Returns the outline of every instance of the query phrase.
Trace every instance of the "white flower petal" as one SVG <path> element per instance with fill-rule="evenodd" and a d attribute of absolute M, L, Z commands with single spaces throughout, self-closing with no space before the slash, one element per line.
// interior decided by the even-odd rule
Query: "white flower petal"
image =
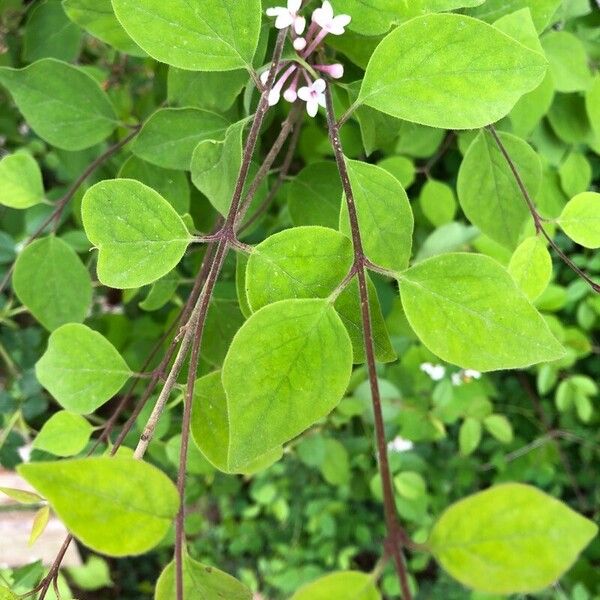
<path fill-rule="evenodd" d="M 325 91 L 326 87 L 326 83 L 324 79 L 319 78 L 313 83 L 312 88 L 315 91 L 321 93 Z"/>
<path fill-rule="evenodd" d="M 269 106 L 273 106 L 277 104 L 279 102 L 280 98 L 280 91 L 277 89 L 272 89 L 270 93 L 269 92 L 268 102 Z"/>
<path fill-rule="evenodd" d="M 280 7 L 271 7 L 273 8 L 268 8 L 266 11 L 267 16 L 273 17 L 282 14 L 286 14 L 289 12 L 286 8 Z"/>
<path fill-rule="evenodd" d="M 302 35 L 305 29 L 306 25 L 306 19 L 303 17 L 296 17 L 294 24 L 294 28 L 297 35 Z"/>
<path fill-rule="evenodd" d="M 327 21 L 331 22 L 332 21 L 334 17 L 334 13 L 333 8 L 331 4 L 328 0 L 324 0 L 322 7 L 323 13 L 327 20 Z"/>
<path fill-rule="evenodd" d="M 333 19 L 333 23 L 337 26 L 345 27 L 348 26 L 352 19 L 352 17 L 348 15 L 344 14 L 342 14 L 337 16 Z"/>
<path fill-rule="evenodd" d="M 274 26 L 278 29 L 284 29 L 290 26 L 294 22 L 294 18 L 288 11 L 284 14 L 280 14 L 277 18 Z"/>
<path fill-rule="evenodd" d="M 302 4 L 302 0 L 288 0 L 287 5 L 288 10 L 292 13 L 297 13 L 300 9 Z"/>
<path fill-rule="evenodd" d="M 311 117 L 315 117 L 318 113 L 319 105 L 318 101 L 314 100 L 315 99 L 311 99 L 307 101 L 307 112 Z"/>
<path fill-rule="evenodd" d="M 318 9 L 315 9 L 312 15 L 312 21 L 316 23 L 321 27 L 324 27 L 328 22 L 325 15 L 323 14 L 323 10 L 320 8 L 316 8 Z"/>
<path fill-rule="evenodd" d="M 324 94 L 320 94 L 317 99 L 318 102 L 321 107 L 326 108 L 327 104 L 326 102 L 326 98 Z"/>
<path fill-rule="evenodd" d="M 306 102 L 308 102 L 311 97 L 311 91 L 309 87 L 304 86 L 299 89 L 297 93 L 298 97 L 302 100 Z"/>

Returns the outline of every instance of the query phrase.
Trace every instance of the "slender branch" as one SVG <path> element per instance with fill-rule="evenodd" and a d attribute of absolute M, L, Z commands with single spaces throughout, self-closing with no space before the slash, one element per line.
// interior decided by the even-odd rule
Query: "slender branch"
<path fill-rule="evenodd" d="M 124 138 L 110 147 L 93 161 L 90 164 L 75 181 L 63 197 L 57 201 L 52 212 L 30 236 L 25 242 L 23 248 L 27 246 L 37 239 L 51 223 L 55 223 L 54 229 L 56 230 L 61 217 L 64 210 L 79 188 L 86 180 L 90 176 L 107 160 L 116 153 L 134 138 L 140 131 L 142 125 L 138 125 Z M 0 293 L 2 293 L 7 285 L 14 270 L 14 261 L 10 268 L 5 275 L 0 283 Z"/>
<path fill-rule="evenodd" d="M 376 368 L 375 353 L 366 274 L 365 270 L 367 263 L 363 247 L 354 197 L 341 143 L 339 127 L 336 122 L 330 85 L 325 90 L 329 134 L 346 199 L 351 229 L 355 257 L 354 264 L 357 272 L 364 342 L 374 415 L 376 438 L 383 492 L 385 518 L 388 532 L 388 549 L 393 558 L 399 578 L 404 600 L 413 600 L 409 585 L 408 574 L 402 550 L 407 545 L 408 537 L 398 520 L 388 459 L 381 399 Z"/>
<path fill-rule="evenodd" d="M 593 279 L 573 262 L 546 231 L 543 225 L 544 220 L 537 210 L 534 202 L 529 193 L 516 165 L 492 124 L 488 128 L 510 169 L 521 192 L 533 219 L 537 235 L 541 234 L 555 251 L 559 257 L 565 264 L 591 287 L 594 292 L 600 293 L 600 284 L 596 283 Z"/>
<path fill-rule="evenodd" d="M 183 599 L 184 592 L 183 587 L 183 557 L 185 532 L 184 528 L 185 506 L 185 484 L 191 417 L 195 384 L 197 376 L 200 349 L 207 315 L 212 295 L 227 254 L 227 244 L 224 242 L 219 245 L 213 261 L 212 267 L 201 295 L 197 321 L 193 335 L 193 342 L 188 373 L 181 433 L 181 439 L 180 458 L 177 481 L 177 485 L 180 501 L 179 509 L 176 519 L 175 559 L 176 569 L 176 588 L 177 598 Z"/>
<path fill-rule="evenodd" d="M 241 204 L 236 219 L 236 224 L 240 224 L 239 223 L 250 207 L 252 201 L 257 192 L 260 185 L 268 174 L 271 168 L 285 143 L 295 126 L 297 121 L 300 116 L 302 108 L 301 103 L 296 103 L 283 123 L 279 134 L 252 183 L 249 188 L 244 200 Z"/>
<path fill-rule="evenodd" d="M 447 134 L 443 142 L 440 146 L 438 150 L 428 162 L 421 167 L 417 168 L 417 172 L 425 174 L 428 179 L 433 168 L 444 156 L 452 144 L 456 137 L 456 133 L 450 130 Z"/>
<path fill-rule="evenodd" d="M 266 212 L 278 193 L 288 174 L 293 160 L 298 143 L 301 131 L 301 122 L 297 122 L 294 127 L 286 155 L 279 171 L 279 176 L 263 202 L 254 213 L 238 230 L 239 235 L 251 227 Z"/>

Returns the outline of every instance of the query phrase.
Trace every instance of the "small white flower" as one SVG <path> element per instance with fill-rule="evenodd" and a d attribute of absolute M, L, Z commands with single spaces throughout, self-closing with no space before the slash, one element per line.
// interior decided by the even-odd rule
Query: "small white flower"
<path fill-rule="evenodd" d="M 345 33 L 345 28 L 351 21 L 351 16 L 344 14 L 334 16 L 333 8 L 331 4 L 328 0 L 325 0 L 321 8 L 316 9 L 313 13 L 312 18 L 313 22 L 317 23 L 323 30 L 334 35 L 341 35 Z"/>
<path fill-rule="evenodd" d="M 445 377 L 446 371 L 445 367 L 441 365 L 434 365 L 431 363 L 424 363 L 420 365 L 420 370 L 425 373 L 434 381 L 439 381 Z"/>
<path fill-rule="evenodd" d="M 409 440 L 407 440 L 397 435 L 392 441 L 388 443 L 388 450 L 392 452 L 400 453 L 412 450 L 414 448 L 414 444 Z"/>
<path fill-rule="evenodd" d="M 453 386 L 461 386 L 463 382 L 462 375 L 459 371 L 459 373 L 453 373 L 451 377 L 451 381 Z"/>
<path fill-rule="evenodd" d="M 301 35 L 304 31 L 306 24 L 305 18 L 298 15 L 298 11 L 300 10 L 302 4 L 302 0 L 288 0 L 287 7 L 273 7 L 267 9 L 266 14 L 271 17 L 276 17 L 275 27 L 278 29 L 284 29 L 288 27 L 293 26 L 297 35 Z"/>
<path fill-rule="evenodd" d="M 299 52 L 305 49 L 307 44 L 306 38 L 302 37 L 297 37 L 293 42 L 293 46 L 295 50 Z"/>
<path fill-rule="evenodd" d="M 319 106 L 326 107 L 326 101 L 324 92 L 326 88 L 326 82 L 322 79 L 317 79 L 312 85 L 303 87 L 299 89 L 297 94 L 299 98 L 307 103 L 307 112 L 311 117 L 315 117 L 318 112 Z"/>
<path fill-rule="evenodd" d="M 464 377 L 468 379 L 475 379 L 477 380 L 481 378 L 482 374 L 478 371 L 470 369 L 466 369 L 464 372 Z"/>

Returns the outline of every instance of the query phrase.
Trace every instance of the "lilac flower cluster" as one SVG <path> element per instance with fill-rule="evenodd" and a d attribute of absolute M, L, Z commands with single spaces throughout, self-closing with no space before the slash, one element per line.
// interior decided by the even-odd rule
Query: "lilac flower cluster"
<path fill-rule="evenodd" d="M 330 2 L 325 0 L 320 8 L 313 10 L 310 25 L 306 31 L 306 18 L 299 14 L 302 6 L 302 0 L 288 0 L 287 7 L 275 7 L 267 9 L 267 15 L 276 18 L 275 27 L 279 29 L 289 28 L 293 46 L 302 62 L 306 62 L 319 47 L 327 35 L 342 35 L 351 20 L 351 16 L 343 14 L 335 16 Z M 316 116 L 319 106 L 325 106 L 325 97 L 326 81 L 322 78 L 314 79 L 301 62 L 284 62 L 279 67 L 276 80 L 269 97 L 269 103 L 272 107 L 280 101 L 282 93 L 285 100 L 292 103 L 299 99 L 305 102 L 308 114 L 312 117 Z M 313 64 L 312 69 L 334 79 L 340 79 L 345 72 L 342 64 Z M 269 76 L 268 70 L 261 75 L 261 81 L 265 84 Z"/>

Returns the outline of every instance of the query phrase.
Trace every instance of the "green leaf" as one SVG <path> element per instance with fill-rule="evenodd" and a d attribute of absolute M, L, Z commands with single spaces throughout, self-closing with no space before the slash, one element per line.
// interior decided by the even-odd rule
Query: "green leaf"
<path fill-rule="evenodd" d="M 69 577 L 78 588 L 88 591 L 93 591 L 112 586 L 112 583 L 109 564 L 106 560 L 98 556 L 90 555 L 85 564 L 69 567 L 67 569 Z"/>
<path fill-rule="evenodd" d="M 353 349 L 353 362 L 358 365 L 366 362 L 363 331 L 361 306 L 358 283 L 355 277 L 336 299 L 334 306 L 346 328 L 351 340 Z M 392 346 L 375 286 L 367 275 L 367 281 L 373 340 L 376 360 L 383 363 L 392 362 L 398 358 Z"/>
<path fill-rule="evenodd" d="M 179 499 L 175 487 L 166 475 L 151 465 L 131 458 L 113 457 L 95 457 L 82 459 L 24 464 L 17 467 L 19 474 L 50 501 L 53 509 L 74 536 L 91 549 L 110 556 L 121 556 L 142 554 L 156 546 L 166 534 L 179 508 Z"/>
<path fill-rule="evenodd" d="M 444 360 L 462 367 L 485 371 L 518 368 L 561 358 L 565 352 L 542 318 L 519 289 L 504 268 L 487 256 L 471 254 L 446 254 L 420 263 L 399 276 L 402 301 L 409 323 L 427 348 Z"/>
<path fill-rule="evenodd" d="M 119 179 L 102 181 L 86 191 L 82 204 L 82 219 L 88 239 L 99 249 L 98 264 L 98 277 L 103 284 L 117 288 L 134 288 L 151 283 L 170 272 L 180 261 L 192 239 L 182 219 L 165 199 L 152 189 L 135 180 Z"/>
<path fill-rule="evenodd" d="M 484 233 L 507 248 L 513 249 L 518 245 L 524 225 L 530 218 L 529 210 L 509 165 L 497 145 L 491 133 L 482 130 L 470 146 L 461 165 L 458 177 L 457 188 L 460 203 L 468 219 Z M 541 185 L 542 171 L 540 158 L 528 144 L 519 138 L 505 133 L 498 133 L 499 136 L 516 166 L 531 197 L 535 198 Z"/>
<path fill-rule="evenodd" d="M 393 31 L 378 46 L 369 63 L 358 100 L 381 111 L 405 120 L 446 129 L 472 129 L 495 122 L 507 114 L 522 95 L 534 89 L 542 82 L 548 64 L 543 56 L 530 50 L 490 25 L 461 15 L 449 14 L 432 14 L 410 20 Z"/>
<path fill-rule="evenodd" d="M 494 26 L 532 50 L 542 54 L 544 53 L 541 43 L 532 18 L 531 10 L 528 7 L 503 16 L 494 23 Z"/>
<path fill-rule="evenodd" d="M 252 600 L 252 592 L 244 585 L 235 578 L 220 570 L 194 560 L 185 552 L 183 560 L 183 597 L 192 599 L 221 600 Z M 176 600 L 175 563 L 171 561 L 162 572 L 157 582 L 154 596 L 154 600 Z"/>
<path fill-rule="evenodd" d="M 19 597 L 10 590 L 9 589 L 4 587 L 5 586 L 0 586 L 0 600 L 19 600 Z"/>
<path fill-rule="evenodd" d="M 157 311 L 170 301 L 178 289 L 180 283 L 180 279 L 176 272 L 171 272 L 155 282 L 150 289 L 145 299 L 139 303 L 139 307 L 146 311 Z"/>
<path fill-rule="evenodd" d="M 405 471 L 398 474 L 394 477 L 394 487 L 400 495 L 409 500 L 416 500 L 426 494 L 427 488 L 426 483 L 423 477 L 420 473 L 412 471 Z"/>
<path fill-rule="evenodd" d="M 15 264 L 13 287 L 18 298 L 44 327 L 51 331 L 69 322 L 82 322 L 89 312 L 92 298 L 92 285 L 89 273 L 72 247 L 61 239 L 54 236 L 50 236 L 35 241 L 25 248 L 19 255 Z"/>
<path fill-rule="evenodd" d="M 554 81 L 555 89 L 560 92 L 576 92 L 588 89 L 592 82 L 592 77 L 585 48 L 582 42 L 573 34 L 567 31 L 551 31 L 542 37 L 542 45 L 549 62 L 549 69 Z"/>
<path fill-rule="evenodd" d="M 355 203 L 365 254 L 376 265 L 393 270 L 401 270 L 407 267 L 411 256 L 414 219 L 407 195 L 399 181 L 385 169 L 364 162 L 348 160 L 347 165 L 354 196 Z M 350 225 L 346 203 L 343 201 L 340 216 L 340 229 L 343 233 L 350 234 Z"/>
<path fill-rule="evenodd" d="M 288 189 L 288 205 L 291 218 L 294 226 L 302 226 L 319 225 L 336 229 L 339 225 L 339 215 L 342 197 L 342 186 L 335 163 L 331 161 L 310 163 L 290 182 Z"/>
<path fill-rule="evenodd" d="M 586 192 L 576 196 L 568 202 L 558 220 L 559 224 L 567 235 L 577 243 L 585 247 L 595 249 L 600 247 L 600 194 L 593 192 Z"/>
<path fill-rule="evenodd" d="M 457 204 L 454 190 L 448 184 L 432 179 L 428 179 L 421 191 L 419 201 L 424 215 L 433 225 L 437 227 L 453 221 L 457 211 Z"/>
<path fill-rule="evenodd" d="M 23 59 L 27 64 L 43 58 L 53 58 L 69 62 L 76 59 L 80 50 L 82 39 L 82 33 L 80 29 L 69 21 L 59 1 L 53 0 L 45 0 L 34 5 L 31 11 L 24 30 L 23 41 Z"/>
<path fill-rule="evenodd" d="M 561 4 L 561 0 L 488 0 L 481 6 L 467 11 L 473 16 L 490 22 L 494 22 L 501 17 L 508 14 L 524 8 L 529 8 L 538 33 L 541 33 L 551 22 Z"/>
<path fill-rule="evenodd" d="M 513 132 L 520 137 L 528 137 L 534 130 L 551 107 L 554 99 L 555 93 L 554 85 L 552 75 L 548 71 L 543 81 L 536 89 L 522 97 L 511 111 L 510 116 Z"/>
<path fill-rule="evenodd" d="M 499 441 L 504 444 L 510 444 L 513 440 L 513 430 L 510 421 L 503 415 L 494 414 L 485 418 L 484 421 L 485 428 Z"/>
<path fill-rule="evenodd" d="M 351 241 L 341 233 L 322 227 L 297 227 L 283 231 L 271 236 L 254 248 L 248 262 L 246 274 L 246 292 L 251 309 L 255 311 L 267 305 L 280 300 L 296 298 L 327 298 L 337 287 L 348 273 L 353 263 L 354 257 Z"/>
<path fill-rule="evenodd" d="M 242 157 L 243 134 L 247 120 L 242 120 L 230 126 L 227 130 L 224 140 L 207 139 L 199 143 L 193 152 L 191 163 L 192 182 L 209 200 L 212 204 L 222 215 L 226 215 L 229 209 L 239 173 Z"/>
<path fill-rule="evenodd" d="M 140 159 L 135 156 L 131 156 L 123 165 L 118 175 L 119 178 L 128 179 L 134 179 L 148 186 L 156 191 L 167 200 L 180 215 L 183 215 L 189 211 L 190 207 L 190 189 L 186 173 L 178 170 L 164 169 Z"/>
<path fill-rule="evenodd" d="M 35 542 L 44 531 L 48 523 L 50 515 L 50 507 L 46 505 L 39 509 L 35 514 L 31 532 L 28 543 L 31 547 Z"/>
<path fill-rule="evenodd" d="M 185 107 L 195 107 L 221 113 L 228 111 L 232 106 L 239 95 L 248 82 L 248 73 L 244 70 L 240 70 L 225 72 L 194 72 L 170 67 L 168 75 L 168 98 L 170 103 Z"/>
<path fill-rule="evenodd" d="M 278 446 L 245 464 L 241 464 L 236 467 L 230 467 L 228 459 L 230 439 L 228 404 L 222 382 L 221 371 L 216 371 L 197 380 L 195 384 L 191 428 L 193 439 L 198 448 L 210 463 L 220 470 L 226 473 L 240 473 L 248 475 L 262 470 L 274 462 L 280 459 L 282 455 L 282 448 Z"/>
<path fill-rule="evenodd" d="M 157 166 L 169 169 L 189 170 L 194 150 L 198 143 L 204 140 L 222 140 L 230 123 L 223 117 L 210 111 L 192 108 L 165 108 L 157 111 L 148 119 L 132 145 L 132 152 L 139 157 Z"/>
<path fill-rule="evenodd" d="M 273 448 L 290 440 L 330 412 L 342 398 L 349 380 L 352 364 L 352 349 L 349 337 L 339 317 L 331 305 L 325 300 L 311 299 L 307 300 L 285 300 L 265 307 L 253 315 L 236 334 L 224 363 L 222 378 L 228 402 L 230 437 L 228 462 L 231 467 L 249 462 Z"/>
<path fill-rule="evenodd" d="M 146 56 L 145 52 L 131 40 L 115 16 L 112 5 L 111 0 L 63 0 L 62 4 L 67 15 L 71 20 L 94 36 L 122 52 L 136 56 Z"/>
<path fill-rule="evenodd" d="M 112 133 L 118 123 L 112 104 L 97 82 L 88 74 L 76 67 L 54 59 L 42 59 L 22 69 L 13 69 L 0 66 L 0 83 L 8 89 L 19 109 L 29 124 L 40 137 L 52 145 L 62 149 L 74 151 L 88 148 L 102 141 Z"/>
<path fill-rule="evenodd" d="M 444 569 L 466 586 L 485 592 L 503 594 L 536 592 L 554 583 L 570 568 L 579 554 L 597 533 L 596 525 L 573 511 L 562 503 L 532 487 L 520 484 L 507 484 L 497 486 L 464 499 L 451 506 L 439 519 L 433 529 L 428 546 Z"/>
<path fill-rule="evenodd" d="M 43 498 L 37 494 L 29 491 L 13 488 L 4 487 L 0 487 L 0 492 L 6 495 L 20 504 L 29 505 L 33 504 L 37 504 L 43 502 Z"/>
<path fill-rule="evenodd" d="M 301 588 L 292 596 L 291 600 L 350 600 L 381 600 L 381 596 L 375 584 L 373 577 L 369 574 L 356 571 L 340 571 L 325 576 L 305 585 Z"/>
<path fill-rule="evenodd" d="M 461 453 L 463 456 L 467 456 L 473 453 L 477 448 L 481 440 L 482 433 L 481 422 L 474 418 L 469 417 L 464 420 L 461 426 L 459 433 L 459 444 Z"/>
<path fill-rule="evenodd" d="M 67 324 L 58 329 L 50 336 L 47 350 L 36 365 L 36 374 L 39 381 L 65 409 L 75 413 L 88 414 L 93 412 L 118 392 L 131 375 L 130 369 L 115 348 L 100 334 L 81 324 Z"/>
<path fill-rule="evenodd" d="M 539 297 L 547 287 L 552 277 L 552 259 L 544 241 L 541 237 L 535 236 L 524 240 L 515 251 L 512 256 L 508 267 L 508 271 L 519 287 L 531 301 Z"/>
<path fill-rule="evenodd" d="M 94 429 L 85 418 L 78 414 L 71 413 L 66 411 L 59 411 L 50 417 L 45 423 L 33 442 L 32 447 L 59 456 L 64 457 L 73 456 L 80 453 L 86 446 Z"/>
<path fill-rule="evenodd" d="M 44 188 L 40 169 L 35 159 L 28 152 L 19 152 L 4 157 L 0 162 L 0 204 L 17 209 L 25 209 L 40 203 L 44 198 Z"/>
<path fill-rule="evenodd" d="M 322 476 L 329 485 L 338 487 L 349 484 L 351 475 L 350 463 L 348 452 L 342 443 L 335 439 L 331 438 L 325 440 L 325 454 L 323 462 L 319 466 Z"/>
<path fill-rule="evenodd" d="M 600 75 L 597 75 L 586 94 L 586 108 L 591 126 L 597 138 L 600 138 Z"/>
<path fill-rule="evenodd" d="M 225 71 L 250 67 L 259 41 L 262 8 L 260 0 L 203 0 L 201 6 L 184 0 L 171 0 L 168 4 L 158 0 L 113 0 L 113 6 L 117 17 L 127 32 L 139 46 L 155 59 L 173 66 L 194 71 Z"/>
<path fill-rule="evenodd" d="M 592 182 L 593 178 L 592 166 L 583 153 L 575 151 L 571 152 L 560 166 L 559 173 L 562 188 L 568 197 L 573 197 L 588 190 Z"/>

